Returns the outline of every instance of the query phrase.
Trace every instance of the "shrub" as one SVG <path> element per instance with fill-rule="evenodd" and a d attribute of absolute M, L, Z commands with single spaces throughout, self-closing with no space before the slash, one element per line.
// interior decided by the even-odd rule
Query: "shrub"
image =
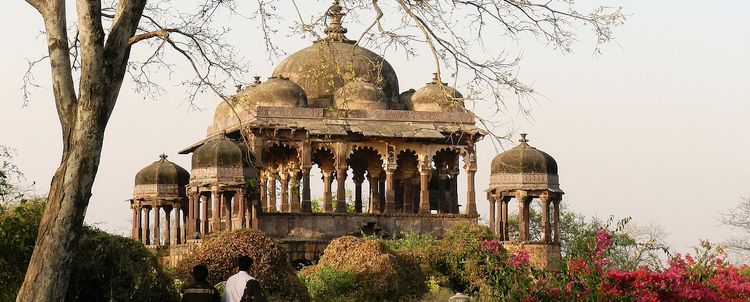
<path fill-rule="evenodd" d="M 72 264 L 72 270 L 67 291 L 66 300 L 73 301 L 176 301 L 178 297 L 172 278 L 156 261 L 156 257 L 140 243 L 131 239 L 111 234 L 85 225 L 79 241 L 79 246 Z M 32 199 L 0 206 L 0 301 L 13 301 L 22 283 L 34 246 L 45 203 L 43 199 Z"/>
<path fill-rule="evenodd" d="M 341 295 L 338 299 L 347 300 L 370 301 L 396 300 L 410 296 L 420 296 L 426 292 L 425 278 L 414 258 L 394 253 L 382 241 L 345 236 L 332 241 L 326 249 L 318 264 L 304 269 L 300 274 L 315 300 L 329 300 L 334 299 L 328 293 L 337 293 Z M 340 280 L 343 284 L 325 281 Z"/>
<path fill-rule="evenodd" d="M 436 271 L 446 276 L 448 282 L 447 287 L 459 292 L 474 294 L 487 287 L 485 280 L 482 277 L 482 273 L 480 265 L 486 258 L 480 249 L 482 242 L 492 239 L 492 235 L 487 227 L 469 223 L 461 223 L 453 226 L 448 229 L 444 238 L 438 241 L 431 258 L 432 265 Z"/>
<path fill-rule="evenodd" d="M 315 269 L 313 273 L 301 273 L 300 275 L 303 282 L 312 297 L 326 297 L 330 300 L 345 300 L 352 296 L 357 296 L 356 291 L 363 285 L 359 281 L 355 273 L 349 270 L 341 270 L 334 268 L 329 265 L 323 265 Z"/>
<path fill-rule="evenodd" d="M 110 234 L 94 228 L 86 227 L 79 241 L 79 249 L 74 258 L 74 263 L 66 297 L 66 301 L 179 301 L 179 296 L 175 287 L 173 278 L 162 268 L 158 265 L 155 254 L 145 248 L 141 243 L 125 237 Z"/>
<path fill-rule="evenodd" d="M 16 295 L 21 285 L 33 251 L 41 218 L 45 205 L 43 200 L 37 199 L 31 200 L 23 200 L 17 204 L 11 204 L 7 206 L 0 204 L 0 301 L 10 301 L 15 300 Z"/>
<path fill-rule="evenodd" d="M 286 258 L 286 252 L 283 245 L 267 236 L 261 231 L 250 229 L 241 229 L 232 231 L 218 233 L 205 238 L 203 243 L 195 252 L 188 256 L 179 263 L 177 269 L 177 276 L 187 283 L 190 278 L 190 273 L 194 265 L 205 264 L 209 270 L 209 280 L 215 283 L 225 280 L 237 272 L 236 259 L 244 255 L 250 256 L 254 261 L 250 273 L 261 281 L 263 289 L 270 295 L 277 295 L 291 301 L 305 301 L 309 299 L 306 289 L 296 276 Z"/>

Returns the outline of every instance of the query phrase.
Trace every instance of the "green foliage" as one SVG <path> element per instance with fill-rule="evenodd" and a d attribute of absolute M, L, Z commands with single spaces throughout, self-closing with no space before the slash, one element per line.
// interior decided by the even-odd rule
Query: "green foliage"
<path fill-rule="evenodd" d="M 110 234 L 92 227 L 85 227 L 82 235 L 79 241 L 80 247 L 75 256 L 66 300 L 71 301 L 177 301 L 179 297 L 172 278 L 167 271 L 158 266 L 155 254 L 149 251 L 140 243 L 125 237 Z"/>
<path fill-rule="evenodd" d="M 34 247 L 41 218 L 45 204 L 43 200 L 39 199 L 32 199 L 30 200 L 23 200 L 16 204 L 0 205 L 0 301 L 9 301 L 14 300 L 23 280 Z"/>
<path fill-rule="evenodd" d="M 178 297 L 173 280 L 165 270 L 157 264 L 155 256 L 140 243 L 131 239 L 111 234 L 85 226 L 79 241 L 79 248 L 73 261 L 72 272 L 66 299 L 70 301 L 176 301 Z M 33 250 L 45 204 L 44 200 L 37 198 L 13 203 L 0 207 L 0 301 L 12 301 L 19 290 Z"/>
<path fill-rule="evenodd" d="M 0 144 L 0 206 L 4 203 L 20 201 L 23 197 L 24 191 L 19 184 L 23 178 L 23 175 L 13 161 L 15 154 L 15 150 L 9 147 Z"/>
<path fill-rule="evenodd" d="M 358 296 L 357 292 L 361 285 L 355 273 L 350 270 L 336 269 L 329 265 L 322 265 L 309 274 L 300 274 L 302 282 L 307 288 L 311 296 L 317 300 L 327 296 L 331 301 L 345 301 Z"/>
<path fill-rule="evenodd" d="M 488 228 L 481 226 L 468 223 L 457 224 L 448 229 L 445 236 L 436 246 L 434 252 L 433 265 L 437 271 L 446 276 L 448 282 L 447 287 L 460 292 L 469 293 L 475 293 L 481 290 L 485 285 L 481 278 L 480 264 L 484 259 L 481 258 L 479 247 L 484 240 L 492 239 L 492 235 Z"/>
<path fill-rule="evenodd" d="M 561 250 L 563 257 L 567 259 L 584 257 L 592 249 L 591 244 L 597 230 L 602 228 L 610 230 L 614 238 L 614 242 L 607 255 L 613 267 L 621 269 L 633 269 L 645 265 L 657 269 L 661 260 L 661 252 L 668 254 L 668 249 L 663 241 L 663 236 L 656 227 L 639 227 L 632 225 L 630 216 L 616 221 L 613 216 L 604 221 L 594 217 L 587 217 L 581 214 L 569 210 L 562 204 L 560 218 L 560 236 Z M 530 220 L 530 240 L 539 240 L 541 236 L 541 215 L 533 202 L 529 212 Z M 512 240 L 518 240 L 518 215 L 509 215 L 509 235 Z"/>
<path fill-rule="evenodd" d="M 383 240 L 384 243 L 390 248 L 395 250 L 400 249 L 423 249 L 428 248 L 433 246 L 437 243 L 437 239 L 433 235 L 429 233 L 421 234 L 423 233 L 406 232 L 400 234 L 400 236 L 390 240 Z"/>
<path fill-rule="evenodd" d="M 317 265 L 305 268 L 299 273 L 315 301 L 373 301 L 398 300 L 421 296 L 427 291 L 425 280 L 416 258 L 407 253 L 397 253 L 388 248 L 382 241 L 378 240 L 358 238 L 350 236 L 345 236 L 335 240 L 329 244 Z"/>
<path fill-rule="evenodd" d="M 306 289 L 294 273 L 286 259 L 287 255 L 284 246 L 260 231 L 252 229 L 241 229 L 213 234 L 205 238 L 203 244 L 193 253 L 189 255 L 179 263 L 176 271 L 177 277 L 186 283 L 190 282 L 190 272 L 195 265 L 204 264 L 209 268 L 209 281 L 216 283 L 226 279 L 237 272 L 236 260 L 242 256 L 250 256 L 253 260 L 250 274 L 256 277 L 260 281 L 264 291 L 269 295 L 278 295 L 288 301 L 305 301 L 309 299 Z"/>

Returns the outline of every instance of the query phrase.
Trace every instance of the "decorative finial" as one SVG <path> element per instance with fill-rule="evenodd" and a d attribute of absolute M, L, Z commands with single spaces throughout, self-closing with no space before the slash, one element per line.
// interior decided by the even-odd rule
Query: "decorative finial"
<path fill-rule="evenodd" d="M 256 75 L 255 77 L 254 75 L 254 81 L 252 85 L 250 86 L 254 87 L 260 85 L 261 83 L 260 79 L 261 77 Z"/>
<path fill-rule="evenodd" d="M 167 155 L 162 153 L 160 156 L 159 154 L 159 156 L 161 160 L 162 161 L 166 161 L 167 157 L 168 157 Z"/>
<path fill-rule="evenodd" d="M 342 8 L 340 5 L 339 0 L 335 0 L 333 4 L 329 8 L 326 14 L 330 17 L 330 22 L 328 26 L 324 31 L 327 36 L 323 40 L 340 42 L 347 43 L 354 43 L 354 41 L 347 39 L 344 34 L 347 33 L 347 29 L 342 26 L 342 20 L 345 13 L 342 12 Z"/>
<path fill-rule="evenodd" d="M 526 139 L 527 133 L 522 133 L 520 134 L 521 138 L 519 141 L 520 142 L 523 144 L 528 144 L 526 143 L 530 140 Z"/>
<path fill-rule="evenodd" d="M 240 92 L 242 89 L 242 85 L 240 84 L 235 86 L 236 88 L 236 92 Z"/>
<path fill-rule="evenodd" d="M 428 84 L 436 84 L 441 83 L 440 78 L 439 80 L 439 75 L 441 75 L 437 72 L 433 72 L 433 78 L 431 82 L 425 83 Z M 441 84 L 445 85 L 448 83 L 443 83 Z"/>

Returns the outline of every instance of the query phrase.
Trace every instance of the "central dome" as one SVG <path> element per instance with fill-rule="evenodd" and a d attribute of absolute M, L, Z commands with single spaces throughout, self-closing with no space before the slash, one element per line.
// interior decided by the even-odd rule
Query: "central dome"
<path fill-rule="evenodd" d="M 346 29 L 340 26 L 343 15 L 341 8 L 337 3 L 329 8 L 327 15 L 332 19 L 326 31 L 327 37 L 315 42 L 312 46 L 303 49 L 291 55 L 281 62 L 271 74 L 275 77 L 284 77 L 301 86 L 307 96 L 309 107 L 326 108 L 332 105 L 332 100 L 335 92 L 341 88 L 349 81 L 356 78 L 362 78 L 369 82 L 381 87 L 387 99 L 391 99 L 398 96 L 399 92 L 397 75 L 392 67 L 384 58 L 369 50 L 361 47 L 345 37 Z"/>

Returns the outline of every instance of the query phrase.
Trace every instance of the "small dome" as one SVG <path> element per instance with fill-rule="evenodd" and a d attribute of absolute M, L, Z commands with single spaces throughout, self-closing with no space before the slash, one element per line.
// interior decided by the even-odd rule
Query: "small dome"
<path fill-rule="evenodd" d="M 531 146 L 527 143 L 526 134 L 521 134 L 520 144 L 513 148 L 496 156 L 491 163 L 491 174 L 512 174 L 533 173 L 558 175 L 558 170 L 557 164 L 553 157 L 546 153 Z"/>
<path fill-rule="evenodd" d="M 358 110 L 383 110 L 388 109 L 386 97 L 381 89 L 375 85 L 361 78 L 348 83 L 343 87 L 336 91 L 334 98 L 334 106 L 339 109 Z"/>
<path fill-rule="evenodd" d="M 348 80 L 358 77 L 364 78 L 371 83 L 381 87 L 387 99 L 395 98 L 398 94 L 398 78 L 393 68 L 384 58 L 373 52 L 357 45 L 343 35 L 348 31 L 342 26 L 341 21 L 344 15 L 341 11 L 341 6 L 335 3 L 329 9 L 327 13 L 331 21 L 325 31 L 326 37 L 316 42 L 311 46 L 298 51 L 281 62 L 272 73 L 273 76 L 283 76 L 300 85 L 306 94 L 309 101 L 309 107 L 324 108 L 331 106 L 335 92 L 344 86 Z"/>
<path fill-rule="evenodd" d="M 277 77 L 271 77 L 266 81 L 256 86 L 249 87 L 237 93 L 235 97 L 240 105 L 245 108 L 250 108 L 258 106 L 289 107 L 307 107 L 307 98 L 302 88 L 287 78 Z"/>
<path fill-rule="evenodd" d="M 166 159 L 166 155 L 162 154 L 160 157 L 161 159 L 140 170 L 136 175 L 135 180 L 135 185 L 177 185 L 178 187 L 182 187 L 188 184 L 190 176 L 188 171 L 176 164 Z"/>
<path fill-rule="evenodd" d="M 455 89 L 447 85 L 447 83 L 442 83 L 438 81 L 437 74 L 436 72 L 432 82 L 428 83 L 423 87 L 414 92 L 411 96 L 411 102 L 413 105 L 413 110 L 418 111 L 442 112 L 455 111 L 464 111 L 464 103 L 462 94 Z"/>
<path fill-rule="evenodd" d="M 192 159 L 192 169 L 222 167 L 243 167 L 243 161 L 244 157 L 242 148 L 236 143 L 226 138 L 222 137 L 222 138 L 209 141 L 198 148 L 194 151 Z"/>
<path fill-rule="evenodd" d="M 250 99 L 249 95 L 251 89 L 261 84 L 259 76 L 255 76 L 255 82 L 244 88 L 238 86 L 238 90 L 236 94 L 228 98 L 226 101 L 222 100 L 216 107 L 214 117 L 214 126 L 218 129 L 223 129 L 229 126 L 229 121 L 238 116 L 243 117 L 246 111 L 250 108 L 249 105 L 255 106 L 255 102 Z"/>

